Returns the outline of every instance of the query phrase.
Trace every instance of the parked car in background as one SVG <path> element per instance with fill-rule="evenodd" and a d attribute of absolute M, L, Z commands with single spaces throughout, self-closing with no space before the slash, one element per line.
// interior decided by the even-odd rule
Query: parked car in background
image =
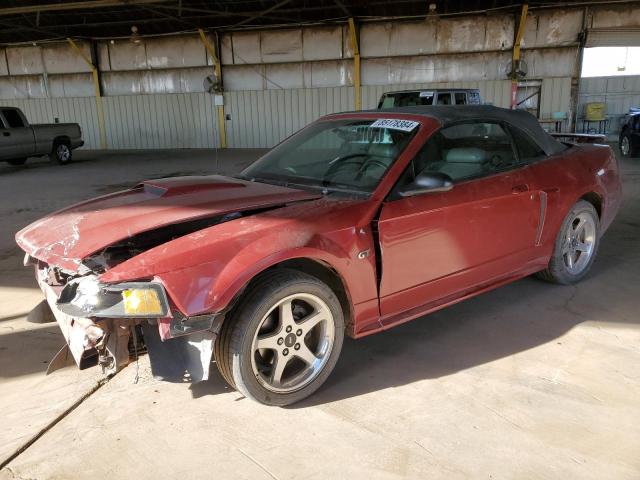
<path fill-rule="evenodd" d="M 465 105 L 470 104 L 477 105 L 482 104 L 479 89 L 423 89 L 421 90 L 408 90 L 387 92 L 382 95 L 379 101 L 378 108 L 389 108 L 413 106 L 438 105 Z"/>
<path fill-rule="evenodd" d="M 83 145 L 81 129 L 77 123 L 29 124 L 24 114 L 20 109 L 12 107 L 0 107 L 0 161 L 5 161 L 12 165 L 23 165 L 28 157 L 49 155 L 51 161 L 60 164 L 68 164 L 72 159 L 72 150 Z"/>
<path fill-rule="evenodd" d="M 50 215 L 24 228 L 15 236 L 68 342 L 57 358 L 66 359 L 70 350 L 81 369 L 99 363 L 110 374 L 130 361 L 129 346 L 144 340 L 155 377 L 197 380 L 207 379 L 214 351 L 218 369 L 228 383 L 248 397 L 268 405 L 285 405 L 301 400 L 319 388 L 337 363 L 345 335 L 357 338 L 377 333 L 533 273 L 548 281 L 569 285 L 582 279 L 592 267 L 602 236 L 616 216 L 622 196 L 616 157 L 607 145 L 565 145 L 548 136 L 530 113 L 487 106 L 431 106 L 345 113 L 325 116 L 287 139 L 238 175 L 165 178 L 143 182 L 133 188 L 81 203 Z"/>
<path fill-rule="evenodd" d="M 640 108 L 632 108 L 629 113 L 624 118 L 621 124 L 621 128 L 619 136 L 619 147 L 623 156 L 628 157 L 634 157 L 640 155 Z"/>

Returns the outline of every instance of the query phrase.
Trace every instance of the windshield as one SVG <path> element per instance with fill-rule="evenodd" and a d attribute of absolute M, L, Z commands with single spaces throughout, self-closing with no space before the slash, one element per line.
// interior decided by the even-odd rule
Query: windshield
<path fill-rule="evenodd" d="M 313 124 L 279 145 L 260 159 L 243 171 L 240 177 L 250 180 L 291 185 L 318 187 L 329 190 L 371 193 L 417 131 L 418 122 L 393 119 L 373 119 L 361 120 L 350 119 L 325 121 Z"/>

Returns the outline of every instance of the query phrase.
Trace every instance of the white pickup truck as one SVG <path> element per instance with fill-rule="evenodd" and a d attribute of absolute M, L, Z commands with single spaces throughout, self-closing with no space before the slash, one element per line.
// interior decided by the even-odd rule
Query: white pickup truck
<path fill-rule="evenodd" d="M 36 124 L 30 125 L 20 109 L 12 107 L 0 107 L 0 161 L 5 161 L 12 165 L 23 165 L 28 157 L 49 155 L 51 161 L 62 165 L 69 163 L 72 159 L 72 150 L 83 145 L 81 127 L 75 123 Z"/>

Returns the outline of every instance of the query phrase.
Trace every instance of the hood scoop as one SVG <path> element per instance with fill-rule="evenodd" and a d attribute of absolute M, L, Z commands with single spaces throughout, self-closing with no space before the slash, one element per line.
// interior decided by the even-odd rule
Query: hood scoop
<path fill-rule="evenodd" d="M 211 177 L 213 176 L 201 177 L 192 176 L 190 177 L 179 177 L 144 181 L 135 186 L 134 189 L 142 189 L 146 194 L 158 197 L 181 195 L 187 193 L 195 193 L 199 191 L 211 191 L 235 188 L 245 188 L 245 184 L 240 182 L 235 182 L 228 179 L 220 179 L 220 177 Z"/>

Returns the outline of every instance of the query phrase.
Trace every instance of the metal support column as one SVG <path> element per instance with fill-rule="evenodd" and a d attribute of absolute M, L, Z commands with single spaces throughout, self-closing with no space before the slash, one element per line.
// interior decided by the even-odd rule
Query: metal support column
<path fill-rule="evenodd" d="M 213 46 L 202 29 L 198 29 L 200 37 L 206 49 L 214 64 L 214 73 L 219 84 L 222 85 L 222 78 L 221 63 L 217 48 Z M 227 148 L 226 130 L 225 119 L 224 105 L 216 105 L 218 120 L 219 136 L 220 148 Z M 222 96 L 222 88 L 220 94 Z"/>
<path fill-rule="evenodd" d="M 518 77 L 517 73 L 521 56 L 521 42 L 524 34 L 526 21 L 528 13 L 528 4 L 524 3 L 522 6 L 521 14 L 517 32 L 514 42 L 512 58 L 512 68 L 511 77 L 512 83 L 510 108 L 515 110 L 517 103 L 517 97 Z"/>
<path fill-rule="evenodd" d="M 351 16 L 348 20 L 349 26 L 351 45 L 354 56 L 354 70 L 355 110 L 361 110 L 361 68 L 360 61 L 359 40 L 354 20 Z"/>
<path fill-rule="evenodd" d="M 100 140 L 100 145 L 102 149 L 106 149 L 107 147 L 104 115 L 100 82 L 99 71 L 97 65 L 97 59 L 94 65 L 94 63 L 71 38 L 67 38 L 67 40 L 70 45 L 81 57 L 90 68 L 92 73 L 95 95 L 96 107 Z"/>

